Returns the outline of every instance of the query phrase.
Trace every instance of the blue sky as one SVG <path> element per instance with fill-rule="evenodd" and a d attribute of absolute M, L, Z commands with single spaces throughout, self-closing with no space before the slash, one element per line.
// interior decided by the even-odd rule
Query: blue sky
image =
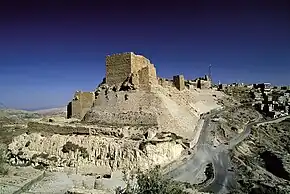
<path fill-rule="evenodd" d="M 242 1 L 173 1 L 165 5 L 157 2 L 143 1 L 53 1 L 8 1 L 0 4 L 0 101 L 7 106 L 15 108 L 26 108 L 55 107 L 65 105 L 72 97 L 75 90 L 93 91 L 105 75 L 105 55 L 120 52 L 133 52 L 144 55 L 156 65 L 158 76 L 170 78 L 177 74 L 184 74 L 186 79 L 193 79 L 207 73 L 209 64 L 212 64 L 213 80 L 227 83 L 242 81 L 247 83 L 264 81 L 279 85 L 290 84 L 290 14 L 290 4 L 286 1 Z"/>

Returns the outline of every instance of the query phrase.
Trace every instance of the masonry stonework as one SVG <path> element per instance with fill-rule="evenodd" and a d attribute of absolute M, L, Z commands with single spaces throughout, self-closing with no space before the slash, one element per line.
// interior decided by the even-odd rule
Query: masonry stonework
<path fill-rule="evenodd" d="M 94 99 L 95 101 L 95 96 L 93 92 L 83 92 L 77 91 L 74 96 L 73 100 L 68 104 L 67 109 L 67 118 L 75 118 L 82 119 L 88 110 L 90 110 L 93 105 Z"/>
<path fill-rule="evenodd" d="M 138 74 L 139 76 L 139 85 L 140 89 L 150 91 L 152 85 L 156 85 L 158 82 L 156 76 L 156 72 L 154 66 L 151 64 L 149 64 L 149 65 L 141 69 Z"/>
<path fill-rule="evenodd" d="M 205 75 L 204 77 L 200 77 L 194 80 L 186 80 L 185 83 L 186 87 L 188 87 L 190 89 L 196 89 L 194 88 L 203 89 L 210 89 L 212 87 L 212 83 L 210 78 L 208 77 L 210 76 Z"/>
<path fill-rule="evenodd" d="M 208 80 L 200 80 L 201 85 L 201 89 L 207 89 L 211 88 L 211 82 Z"/>
<path fill-rule="evenodd" d="M 103 82 L 100 84 L 95 92 L 82 92 L 78 91 L 76 92 L 73 100 L 67 105 L 67 118 L 73 118 L 84 119 L 85 115 L 94 107 L 95 108 L 104 104 L 106 105 L 111 101 L 111 103 L 117 102 L 122 92 L 128 92 L 134 93 L 134 90 L 139 90 L 145 94 L 150 93 L 159 85 L 166 87 L 175 87 L 180 91 L 186 88 L 211 88 L 211 81 L 208 76 L 194 80 L 185 80 L 183 75 L 174 76 L 172 80 L 161 78 L 157 78 L 156 69 L 149 59 L 141 55 L 137 55 L 132 52 L 124 52 L 126 53 L 114 54 L 106 57 L 106 76 Z M 128 103 L 128 94 L 123 95 L 125 98 L 123 103 Z M 110 93 L 110 91 L 114 91 L 116 93 Z M 103 119 L 107 118 L 107 114 Z M 124 118 L 121 114 L 120 118 Z"/>
<path fill-rule="evenodd" d="M 158 80 L 158 84 L 164 87 L 168 87 L 168 86 L 172 87 L 176 87 L 175 86 L 173 82 L 173 80 L 171 80 L 163 78 L 159 78 Z"/>
<path fill-rule="evenodd" d="M 113 85 L 121 83 L 129 76 L 132 71 L 131 60 L 132 53 L 123 53 L 121 54 L 114 54 L 106 57 L 106 83 L 109 85 Z"/>
<path fill-rule="evenodd" d="M 177 89 L 181 91 L 181 90 L 185 89 L 185 83 L 184 76 L 182 75 L 176 75 L 178 76 L 173 76 L 173 80 L 174 84 L 175 85 Z"/>
<path fill-rule="evenodd" d="M 118 85 L 124 82 L 127 78 L 131 76 L 131 80 L 135 87 L 144 90 L 150 90 L 151 86 L 157 84 L 157 79 L 156 70 L 153 64 L 151 64 L 150 60 L 141 55 L 137 55 L 132 52 L 128 53 L 114 54 L 106 57 L 106 82 L 109 86 Z"/>
<path fill-rule="evenodd" d="M 141 55 L 136 55 L 133 53 L 131 53 L 131 64 L 132 72 L 137 72 L 143 68 L 151 64 L 149 59 L 148 59 Z"/>

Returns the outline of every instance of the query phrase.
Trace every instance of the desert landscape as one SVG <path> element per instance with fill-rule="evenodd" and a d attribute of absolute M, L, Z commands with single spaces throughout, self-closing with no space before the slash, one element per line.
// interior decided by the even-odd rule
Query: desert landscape
<path fill-rule="evenodd" d="M 148 59 L 143 56 L 132 53 L 120 53 L 106 57 L 106 77 L 103 82 L 98 85 L 96 89 L 90 92 L 77 91 L 66 109 L 62 108 L 43 110 L 32 112 L 19 111 L 19 116 L 11 117 L 17 113 L 4 108 L 2 118 L 3 147 L 6 151 L 7 161 L 11 168 L 36 169 L 43 177 L 29 188 L 29 192 L 37 192 L 41 190 L 54 193 L 56 188 L 61 192 L 67 192 L 71 189 L 99 189 L 91 186 L 84 188 L 76 182 L 83 180 L 87 180 L 104 182 L 109 188 L 103 187 L 111 192 L 115 190 L 114 186 L 122 186 L 122 171 L 130 172 L 138 169 L 143 171 L 157 165 L 163 167 L 179 158 L 190 149 L 194 149 L 202 129 L 201 115 L 222 107 L 219 101 L 227 96 L 223 93 L 212 89 L 210 80 L 207 76 L 190 81 L 184 80 L 182 75 L 174 76 L 172 80 L 160 78 L 156 75 L 155 67 Z M 23 187 L 10 187 L 3 184 L 2 190 L 9 192 L 15 192 Z M 58 182 L 63 175 L 68 183 L 59 188 L 52 186 Z M 47 184 L 43 184 L 47 178 L 52 184 L 49 189 Z"/>
<path fill-rule="evenodd" d="M 0 189 L 1 193 L 123 193 L 130 193 L 128 182 L 124 177 L 132 177 L 133 184 L 138 184 L 134 176 L 139 173 L 148 173 L 158 167 L 157 175 L 178 185 L 179 192 L 190 193 L 221 193 L 249 191 L 256 193 L 272 189 L 274 193 L 288 192 L 289 175 L 287 171 L 289 162 L 286 155 L 280 155 L 281 159 L 277 159 L 270 164 L 268 157 L 274 157 L 278 150 L 284 149 L 289 151 L 286 136 L 282 134 L 289 122 L 286 117 L 272 123 L 252 107 L 253 100 L 250 96 L 250 90 L 245 87 L 233 86 L 231 91 L 235 91 L 234 95 L 213 85 L 209 76 L 198 78 L 194 80 L 185 80 L 182 75 L 173 76 L 172 80 L 158 77 L 154 66 L 149 59 L 131 52 L 127 53 L 114 54 L 106 57 L 106 77 L 94 90 L 87 92 L 77 91 L 66 107 L 35 111 L 18 111 L 5 108 L 1 108 L 1 168 Z M 277 174 L 270 169 L 278 162 L 281 167 L 281 173 Z M 276 129 L 277 139 L 267 135 L 267 131 Z M 260 182 L 263 176 L 264 183 Z M 253 141 L 257 142 L 254 147 Z"/>

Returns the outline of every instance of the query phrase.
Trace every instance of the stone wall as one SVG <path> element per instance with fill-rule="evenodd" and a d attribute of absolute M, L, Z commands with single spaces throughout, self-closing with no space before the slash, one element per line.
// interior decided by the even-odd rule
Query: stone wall
<path fill-rule="evenodd" d="M 211 86 L 211 81 L 207 80 L 201 80 L 200 83 L 201 81 L 200 86 L 201 84 L 201 89 L 209 89 Z"/>
<path fill-rule="evenodd" d="M 75 118 L 82 119 L 86 113 L 86 112 L 90 110 L 93 105 L 94 99 L 95 101 L 95 96 L 93 92 L 83 92 L 77 91 L 74 96 L 74 99 L 68 104 L 67 109 L 67 118 Z"/>
<path fill-rule="evenodd" d="M 151 113 L 146 113 L 141 111 L 137 112 L 130 111 L 126 112 L 107 112 L 95 110 L 91 110 L 94 112 L 89 112 L 87 118 L 85 115 L 84 120 L 86 123 L 95 124 L 100 124 L 109 125 L 107 124 L 114 125 L 126 125 L 153 126 L 157 126 L 158 124 L 157 117 L 155 114 Z M 90 115 L 94 115 L 93 117 Z"/>
<path fill-rule="evenodd" d="M 212 84 L 210 80 L 206 80 L 201 78 L 199 78 L 195 80 L 187 80 L 185 81 L 185 85 L 190 89 L 196 89 L 194 88 L 205 89 L 209 89 L 211 88 L 211 84 Z"/>
<path fill-rule="evenodd" d="M 174 85 L 173 81 L 168 79 L 162 78 L 158 78 L 158 84 L 164 87 L 170 86 L 174 87 Z"/>
<path fill-rule="evenodd" d="M 136 55 L 133 53 L 131 53 L 131 71 L 133 72 L 137 72 L 143 68 L 151 64 L 149 59 L 148 59 L 141 55 Z"/>
<path fill-rule="evenodd" d="M 124 53 L 111 55 L 106 57 L 106 82 L 109 86 L 122 84 L 127 78 L 131 76 L 134 87 L 145 90 L 150 90 L 151 85 L 157 84 L 157 79 L 156 72 L 155 68 L 153 64 L 151 64 L 150 60 L 141 55 L 137 55 L 132 52 L 130 53 Z"/>
<path fill-rule="evenodd" d="M 106 57 L 106 83 L 109 85 L 115 85 L 123 82 L 129 76 L 132 71 L 131 60 L 132 57 L 132 53 L 123 53 L 119 54 L 114 54 Z"/>
<path fill-rule="evenodd" d="M 173 80 L 174 84 L 175 85 L 177 89 L 181 91 L 181 90 L 185 89 L 185 85 L 184 76 L 182 75 L 176 75 L 178 76 L 173 76 Z"/>
<path fill-rule="evenodd" d="M 108 92 L 107 94 L 101 93 L 95 101 L 92 109 L 87 113 L 83 119 L 83 123 L 98 124 L 104 124 L 127 125 L 131 125 L 143 126 L 147 125 L 150 126 L 154 125 L 158 125 L 158 112 L 156 112 L 156 108 L 161 102 L 153 93 L 142 90 L 139 91 L 134 90 L 128 91 Z"/>
<path fill-rule="evenodd" d="M 140 70 L 138 73 L 139 79 L 139 85 L 140 89 L 141 89 L 149 91 L 151 90 L 151 86 L 156 85 L 158 83 L 157 78 L 156 71 L 153 65 L 151 64 L 148 65 Z"/>

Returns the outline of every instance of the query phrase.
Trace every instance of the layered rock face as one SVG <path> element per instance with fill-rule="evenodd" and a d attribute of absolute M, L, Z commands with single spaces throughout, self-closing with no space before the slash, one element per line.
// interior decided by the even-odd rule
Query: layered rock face
<path fill-rule="evenodd" d="M 96 136 L 74 135 L 60 135 L 56 134 L 51 136 L 44 137 L 38 133 L 33 133 L 29 135 L 25 134 L 21 135 L 15 138 L 9 146 L 9 149 L 11 153 L 11 163 L 21 165 L 28 164 L 61 167 L 77 167 L 80 169 L 88 169 L 86 173 L 92 172 L 94 167 L 98 167 L 98 171 L 106 170 L 111 171 L 122 169 L 128 170 L 137 168 L 146 169 L 153 165 L 159 164 L 163 165 L 178 158 L 183 150 L 182 146 L 173 141 L 163 142 L 147 143 L 139 141 L 127 140 L 122 139 Z"/>

